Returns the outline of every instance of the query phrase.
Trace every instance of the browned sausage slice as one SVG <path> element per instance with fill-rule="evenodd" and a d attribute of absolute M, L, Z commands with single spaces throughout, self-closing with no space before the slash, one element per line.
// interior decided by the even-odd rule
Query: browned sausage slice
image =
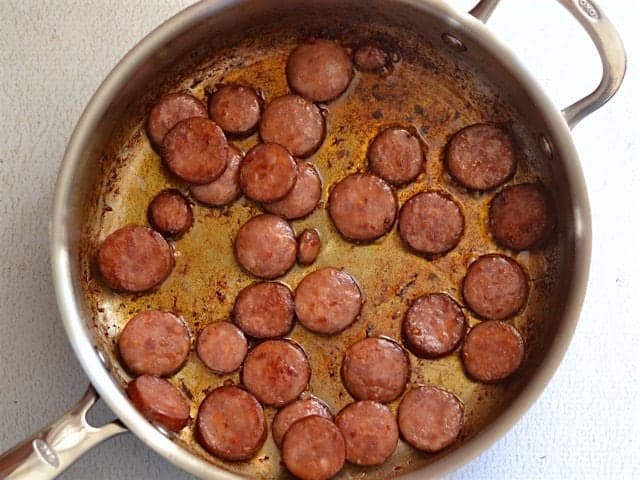
<path fill-rule="evenodd" d="M 403 348 L 393 341 L 385 338 L 377 337 L 371 337 L 360 341 L 347 348 L 343 361 L 341 371 L 343 383 L 351 395 L 358 400 L 371 400 L 383 403 L 391 402 L 400 396 L 403 392 L 409 379 L 410 371 L 409 359 Z"/>
<path fill-rule="evenodd" d="M 208 119 L 198 117 L 194 117 L 179 122 L 166 134 L 163 144 L 163 158 L 166 166 L 176 177 L 188 183 L 195 184 L 207 184 L 218 178 L 226 170 L 228 154 L 228 144 L 224 133 L 216 123 Z"/>
<path fill-rule="evenodd" d="M 260 202 L 272 202 L 281 199 L 291 191 L 297 180 L 296 162 L 286 149 L 276 143 L 264 143 L 257 145 L 249 151 L 240 165 L 240 187 L 247 197 Z"/>
<path fill-rule="evenodd" d="M 311 273 L 302 280 L 295 291 L 295 308 L 297 317 L 301 324 L 315 333 L 332 334 L 340 332 L 355 322 L 362 307 L 362 296 L 359 288 L 353 277 L 346 272 L 330 267 L 326 267 Z"/>
<path fill-rule="evenodd" d="M 201 361 L 209 368 L 218 373 L 224 374 L 233 372 L 241 367 L 248 350 L 247 340 L 241 330 L 230 322 L 222 321 L 210 324 L 203 329 L 199 334 L 196 348 L 197 354 Z"/>
<path fill-rule="evenodd" d="M 155 196 L 148 208 L 148 218 L 150 223 L 154 229 L 165 235 L 177 237 L 181 236 L 189 230 L 193 223 L 193 214 L 191 206 L 188 201 L 178 189 L 166 189 Z"/>
<path fill-rule="evenodd" d="M 127 226 L 115 231 L 106 238 L 101 245 L 97 257 L 97 264 L 101 275 L 107 285 L 115 290 L 130 292 L 142 292 L 150 290 L 161 284 L 170 274 L 174 266 L 174 258 L 172 248 L 160 234 L 149 228 L 137 226 Z"/>
<path fill-rule="evenodd" d="M 500 321 L 485 321 L 473 327 L 467 336 L 462 348 L 462 359 L 467 374 L 475 380 L 485 383 L 499 382 L 514 374 L 520 366 L 524 358 L 524 342 L 518 330 L 510 324 Z"/>
<path fill-rule="evenodd" d="M 392 412 L 383 404 L 371 401 L 359 401 L 346 406 L 337 416 L 335 422 L 342 433 L 346 443 L 346 460 L 360 466 L 371 466 L 383 464 L 392 454 L 396 448 L 399 436 L 396 420 Z"/>
<path fill-rule="evenodd" d="M 401 185 L 411 182 L 419 175 L 423 168 L 424 154 L 421 141 L 404 128 L 391 127 L 378 134 L 371 144 L 368 151 L 369 168 L 372 172 L 393 185 Z"/>
<path fill-rule="evenodd" d="M 260 120 L 261 108 L 261 100 L 255 90 L 249 87 L 232 84 L 227 85 L 223 85 L 214 92 L 209 101 L 209 112 L 210 118 L 218 124 L 226 134 L 237 135 L 245 135 L 251 133 L 255 128 Z"/>
<path fill-rule="evenodd" d="M 486 319 L 501 320 L 512 316 L 519 312 L 525 305 L 528 294 L 528 285 L 527 278 L 521 266 L 514 260 L 503 255 L 492 254 L 482 256 L 475 261 L 468 269 L 463 282 L 463 296 L 466 303 L 476 314 Z"/>
<path fill-rule="evenodd" d="M 321 245 L 321 241 L 318 232 L 314 229 L 305 229 L 298 237 L 298 250 L 297 255 L 298 263 L 305 266 L 313 263 L 316 259 L 319 253 Z"/>
<path fill-rule="evenodd" d="M 460 209 L 456 202 L 440 192 L 430 191 L 419 193 L 410 198 L 403 206 L 400 212 L 398 225 L 399 233 L 406 245 L 416 252 L 429 255 L 440 255 L 452 250 L 460 242 L 464 229 L 464 218 Z"/>
<path fill-rule="evenodd" d="M 389 64 L 390 58 L 388 53 L 382 48 L 373 44 L 364 44 L 357 48 L 353 54 L 354 63 L 356 68 L 361 71 L 370 72 L 380 72 Z"/>
<path fill-rule="evenodd" d="M 213 455 L 228 461 L 241 461 L 250 459 L 260 450 L 267 437 L 267 425 L 264 417 L 263 408 L 254 396 L 242 389 L 235 386 L 222 386 L 209 393 L 200 405 L 196 422 L 197 426 L 197 437 L 202 446 Z"/>
<path fill-rule="evenodd" d="M 240 265 L 250 273 L 260 278 L 271 279 L 284 275 L 295 263 L 297 246 L 293 230 L 286 221 L 274 215 L 259 215 L 250 219 L 240 228 L 235 241 L 235 256 Z"/>
<path fill-rule="evenodd" d="M 507 187 L 495 196 L 491 203 L 489 216 L 491 233 L 498 244 L 514 250 L 528 250 L 542 246 L 549 237 L 555 225 L 554 216 L 554 210 L 548 193 L 540 185 L 528 183 Z"/>
<path fill-rule="evenodd" d="M 222 175 L 212 182 L 207 184 L 199 185 L 192 185 L 189 190 L 195 199 L 205 204 L 217 207 L 226 205 L 237 199 L 242 193 L 239 183 L 239 167 L 243 158 L 241 152 L 236 148 L 229 144 L 228 152 L 227 167 Z"/>
<path fill-rule="evenodd" d="M 282 443 L 282 456 L 287 469 L 295 476 L 303 480 L 328 480 L 338 473 L 344 465 L 346 450 L 344 439 L 340 431 L 331 420 L 318 416 L 308 416 L 297 421 L 287 430 Z"/>
<path fill-rule="evenodd" d="M 297 157 L 307 157 L 314 153 L 321 145 L 325 136 L 325 120 L 319 108 L 311 102 L 297 95 L 286 95 L 274 99 L 265 110 L 260 123 L 260 136 L 264 142 L 271 142 L 280 144 Z"/>
<path fill-rule="evenodd" d="M 293 90 L 312 101 L 323 102 L 333 100 L 345 91 L 349 85 L 353 76 L 353 65 L 347 51 L 336 42 L 324 39 L 311 38 L 299 46 L 289 56 L 286 69 L 289 84 Z"/>
<path fill-rule="evenodd" d="M 188 94 L 178 93 L 174 93 L 162 97 L 153 107 L 148 117 L 146 126 L 148 135 L 153 146 L 157 149 L 161 148 L 165 136 L 169 130 L 179 122 L 188 118 L 195 117 L 207 118 L 207 109 L 198 99 Z"/>
<path fill-rule="evenodd" d="M 246 357 L 242 372 L 242 381 L 246 388 L 258 398 L 265 405 L 280 407 L 297 399 L 307 386 L 312 372 L 307 358 L 301 348 L 286 340 L 267 340 L 253 348 Z"/>
<path fill-rule="evenodd" d="M 466 318 L 460 306 L 448 295 L 441 293 L 434 293 L 417 298 L 406 313 L 402 327 L 403 336 L 407 346 L 413 353 L 422 358 L 437 358 L 448 354 L 456 349 L 463 337 L 466 329 Z"/>
<path fill-rule="evenodd" d="M 456 133 L 449 142 L 446 154 L 446 165 L 449 172 L 456 180 L 469 189 L 484 191 L 494 188 L 505 182 L 515 173 L 516 165 L 516 153 L 514 144 L 509 134 L 504 130 L 496 126 L 487 124 L 476 124 L 465 128 Z"/>
<path fill-rule="evenodd" d="M 168 312 L 148 310 L 138 314 L 129 321 L 123 330 L 118 341 L 119 352 L 122 359 L 129 370 L 137 375 L 146 374 L 163 376 L 175 373 L 185 362 L 190 349 L 190 339 L 189 332 L 183 320 Z"/>
<path fill-rule="evenodd" d="M 375 175 L 357 173 L 346 177 L 340 181 L 333 187 L 329 199 L 329 213 L 337 229 L 347 240 L 364 241 L 372 241 L 387 233 L 393 226 L 397 211 L 397 201 L 394 193 L 390 186 L 383 180 Z"/>
<path fill-rule="evenodd" d="M 283 284 L 275 282 L 259 282 L 251 285 L 241 290 L 236 299 L 234 307 L 234 315 L 235 321 L 245 334 L 255 338 L 270 338 L 283 336 L 289 332 L 293 326 L 294 308 L 293 297 L 289 288 Z"/>
<path fill-rule="evenodd" d="M 187 400 L 178 389 L 166 380 L 155 376 L 143 375 L 128 383 L 127 393 L 135 408 L 148 420 L 159 424 L 171 431 L 178 431 L 186 426 L 190 418 L 189 407 Z"/>
<path fill-rule="evenodd" d="M 321 197 L 322 191 L 320 178 L 315 168 L 307 162 L 302 160 L 297 160 L 297 180 L 291 191 L 282 199 L 278 201 L 264 204 L 264 208 L 269 212 L 289 220 L 298 219 L 309 215 L 316 207 Z"/>
<path fill-rule="evenodd" d="M 402 400 L 398 409 L 398 424 L 404 439 L 415 448 L 429 453 L 439 451 L 453 444 L 457 438 L 463 425 L 464 417 L 464 405 L 454 394 L 439 388 L 431 386 L 420 386 L 409 391 Z"/>
<path fill-rule="evenodd" d="M 279 410 L 275 416 L 272 423 L 272 434 L 276 445 L 280 448 L 285 434 L 291 426 L 297 421 L 303 418 L 313 415 L 320 416 L 332 420 L 333 418 L 331 413 L 326 405 L 314 397 L 297 400 Z"/>

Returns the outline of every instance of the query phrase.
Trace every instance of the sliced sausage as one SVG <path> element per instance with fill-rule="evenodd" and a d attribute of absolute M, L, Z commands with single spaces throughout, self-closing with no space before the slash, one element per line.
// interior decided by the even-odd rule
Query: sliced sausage
<path fill-rule="evenodd" d="M 311 369 L 307 358 L 302 349 L 287 340 L 267 340 L 253 348 L 248 354 L 245 360 L 242 372 L 242 381 L 246 388 L 258 398 L 265 405 L 279 407 L 296 400 L 307 387 L 311 373 Z"/>
<path fill-rule="evenodd" d="M 199 334 L 196 349 L 197 354 L 201 361 L 210 369 L 220 374 L 224 374 L 233 372 L 240 368 L 248 350 L 248 346 L 247 341 L 242 331 L 230 322 L 222 321 L 207 325 Z"/>
<path fill-rule="evenodd" d="M 477 315 L 486 319 L 501 320 L 512 316 L 519 312 L 525 305 L 528 295 L 528 285 L 527 278 L 521 266 L 514 260 L 503 255 L 491 254 L 479 257 L 468 269 L 463 282 L 463 296 L 466 303 Z"/>
<path fill-rule="evenodd" d="M 171 313 L 154 310 L 147 310 L 138 314 L 129 321 L 124 328 L 118 340 L 119 353 L 128 370 L 137 375 L 147 374 L 163 376 L 172 374 L 179 370 L 185 362 L 190 349 L 190 335 L 184 321 Z"/>
<path fill-rule="evenodd" d="M 208 119 L 198 117 L 194 117 L 179 122 L 166 134 L 163 144 L 163 159 L 166 166 L 176 177 L 190 184 L 207 184 L 220 177 L 226 168 L 228 155 L 228 144 L 224 133 L 216 123 Z"/>
<path fill-rule="evenodd" d="M 283 284 L 275 282 L 259 282 L 251 285 L 241 290 L 236 299 L 234 307 L 234 315 L 235 321 L 245 334 L 255 338 L 270 338 L 283 336 L 293 328 L 294 309 L 293 295 L 288 287 Z"/>
<path fill-rule="evenodd" d="M 403 348 L 393 341 L 382 337 L 371 337 L 360 341 L 349 347 L 345 353 L 341 370 L 342 379 L 346 388 L 353 397 L 359 400 L 371 400 L 383 403 L 388 403 L 399 397 L 403 393 L 409 379 L 410 371 L 409 359 Z"/>
<path fill-rule="evenodd" d="M 252 218 L 241 227 L 235 239 L 235 255 L 238 262 L 246 271 L 260 278 L 271 279 L 284 275 L 295 263 L 297 247 L 295 235 L 290 225 L 284 220 L 274 215 L 259 215 Z"/>
<path fill-rule="evenodd" d="M 331 420 L 318 416 L 308 416 L 297 421 L 287 430 L 282 443 L 282 458 L 287 468 L 294 476 L 303 480 L 328 480 L 338 473 L 344 465 L 346 452 L 345 441 L 340 431 Z"/>
<path fill-rule="evenodd" d="M 189 202 L 178 189 L 167 189 L 156 195 L 150 204 L 147 213 L 149 221 L 152 227 L 164 235 L 176 237 L 180 237 L 190 229 L 193 223 L 193 214 L 191 206 Z"/>
<path fill-rule="evenodd" d="M 382 464 L 392 455 L 396 448 L 399 436 L 398 429 L 395 417 L 388 407 L 380 403 L 365 400 L 353 403 L 344 408 L 337 416 L 335 422 L 342 433 L 346 444 L 346 460 L 360 466 L 373 466 Z"/>
<path fill-rule="evenodd" d="M 160 234 L 149 228 L 137 226 L 127 226 L 115 231 L 104 240 L 99 249 L 97 257 L 97 263 L 98 269 L 105 283 L 114 290 L 136 293 L 150 290 L 160 285 L 170 274 L 174 266 L 174 258 L 172 248 Z"/>
<path fill-rule="evenodd" d="M 554 211 L 550 197 L 544 188 L 539 185 L 529 183 L 507 187 L 495 196 L 491 203 L 489 217 L 490 230 L 497 243 L 507 248 L 515 250 L 528 250 L 542 246 L 548 239 L 555 226 Z"/>
<path fill-rule="evenodd" d="M 264 208 L 269 212 L 289 220 L 302 218 L 310 214 L 316 207 L 321 197 L 322 191 L 320 177 L 315 168 L 307 162 L 302 160 L 297 160 L 296 165 L 297 175 L 297 179 L 292 189 L 285 197 L 278 201 L 264 204 Z"/>
<path fill-rule="evenodd" d="M 372 241 L 384 235 L 392 228 L 395 221 L 397 210 L 397 201 L 394 193 L 390 186 L 383 180 L 375 175 L 357 173 L 348 176 L 340 181 L 333 187 L 329 199 L 329 212 L 335 226 L 345 239 L 359 241 Z"/>
<path fill-rule="evenodd" d="M 266 109 L 262 117 L 259 128 L 261 139 L 265 142 L 278 143 L 290 151 L 293 156 L 305 158 L 311 155 L 321 146 L 325 136 L 325 120 L 319 108 L 308 100 L 297 95 L 284 95 L 273 100 Z"/>
<path fill-rule="evenodd" d="M 509 134 L 504 130 L 496 126 L 488 124 L 476 124 L 465 128 L 456 133 L 449 142 L 445 159 L 447 168 L 452 177 L 469 189 L 482 191 L 494 188 L 507 181 L 515 172 L 517 160 L 515 146 Z"/>
<path fill-rule="evenodd" d="M 298 237 L 298 242 L 297 261 L 302 265 L 310 265 L 315 261 L 319 253 L 321 245 L 321 241 L 317 230 L 313 229 L 305 229 Z"/>
<path fill-rule="evenodd" d="M 217 207 L 226 205 L 237 199 L 242 193 L 239 182 L 239 170 L 240 164 L 243 158 L 241 152 L 236 148 L 229 144 L 228 153 L 227 166 L 223 174 L 211 183 L 200 185 L 192 185 L 189 190 L 195 199 L 205 204 Z"/>
<path fill-rule="evenodd" d="M 362 296 L 359 288 L 354 278 L 346 272 L 332 267 L 326 267 L 311 273 L 302 280 L 296 289 L 294 298 L 296 315 L 301 324 L 313 332 L 330 335 L 342 331 L 354 323 L 358 316 L 362 307 Z"/>
<path fill-rule="evenodd" d="M 407 246 L 416 252 L 429 255 L 438 255 L 446 253 L 456 247 L 462 236 L 464 229 L 464 217 L 457 203 L 444 194 L 434 191 L 419 193 L 410 198 L 403 206 L 399 216 L 398 229 L 401 237 Z"/>
<path fill-rule="evenodd" d="M 242 389 L 235 386 L 222 386 L 209 393 L 200 405 L 196 422 L 196 437 L 204 448 L 212 454 L 222 459 L 230 461 L 241 461 L 250 459 L 262 448 L 267 436 L 267 426 L 264 415 L 263 408 L 254 396 Z"/>
<path fill-rule="evenodd" d="M 407 347 L 420 358 L 437 358 L 448 354 L 455 350 L 461 341 L 466 331 L 466 318 L 460 306 L 448 295 L 441 293 L 433 293 L 417 298 L 411 305 L 404 318 L 402 326 L 402 331 Z"/>
<path fill-rule="evenodd" d="M 353 65 L 348 53 L 343 47 L 336 42 L 324 39 L 311 38 L 299 46 L 289 56 L 286 69 L 288 82 L 292 89 L 301 95 L 313 101 L 320 102 L 325 102 L 335 99 L 347 89 L 353 77 Z"/>
<path fill-rule="evenodd" d="M 313 397 L 297 400 L 280 409 L 273 419 L 272 426 L 272 432 L 273 438 L 277 446 L 281 448 L 283 437 L 290 427 L 297 421 L 303 418 L 313 415 L 320 416 L 332 420 L 333 416 L 327 406 L 319 400 Z"/>
<path fill-rule="evenodd" d="M 127 393 L 133 405 L 148 420 L 161 425 L 168 430 L 177 432 L 186 426 L 190 417 L 189 406 L 187 400 L 179 390 L 165 379 L 150 375 L 142 375 L 130 382 L 127 387 Z"/>
<path fill-rule="evenodd" d="M 368 156 L 369 167 L 372 172 L 393 185 L 402 185 L 413 181 L 423 169 L 424 153 L 420 140 L 404 128 L 391 127 L 378 134 L 369 147 Z"/>
<path fill-rule="evenodd" d="M 355 66 L 358 70 L 368 72 L 380 72 L 390 63 L 390 55 L 382 48 L 373 44 L 364 44 L 357 48 L 353 54 L 353 58 Z"/>
<path fill-rule="evenodd" d="M 271 202 L 282 199 L 293 189 L 297 179 L 297 173 L 296 162 L 286 149 L 275 143 L 263 143 L 257 145 L 249 151 L 240 165 L 240 185 L 242 190 L 247 197 L 259 202 Z"/>
<path fill-rule="evenodd" d="M 225 133 L 233 135 L 246 135 L 251 133 L 256 127 L 260 119 L 261 111 L 261 100 L 255 90 L 249 87 L 233 84 L 223 85 L 214 92 L 209 101 L 209 117 L 218 124 Z"/>
<path fill-rule="evenodd" d="M 188 118 L 195 117 L 207 118 L 207 110 L 204 104 L 199 100 L 191 95 L 182 93 L 174 93 L 162 97 L 153 107 L 148 117 L 146 127 L 148 135 L 154 148 L 160 149 L 163 143 L 164 138 L 168 131 L 179 122 Z"/>
<path fill-rule="evenodd" d="M 398 425 L 404 439 L 416 449 L 430 453 L 439 451 L 449 446 L 455 442 L 462 428 L 464 420 L 464 405 L 454 394 L 442 389 L 431 386 L 420 386 L 409 391 L 402 400 L 398 409 Z"/>
<path fill-rule="evenodd" d="M 500 321 L 486 321 L 476 325 L 471 329 L 464 342 L 462 349 L 462 359 L 467 374 L 475 380 L 485 383 L 498 382 L 507 378 L 516 372 L 524 359 L 524 342 L 518 330 L 510 324 Z"/>

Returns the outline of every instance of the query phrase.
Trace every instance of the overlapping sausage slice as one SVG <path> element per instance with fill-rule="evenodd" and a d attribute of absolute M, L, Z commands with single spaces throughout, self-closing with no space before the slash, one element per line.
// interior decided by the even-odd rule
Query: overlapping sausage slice
<path fill-rule="evenodd" d="M 297 179 L 292 189 L 281 200 L 263 204 L 265 210 L 286 219 L 290 220 L 302 218 L 310 214 L 316 207 L 321 197 L 322 191 L 320 177 L 318 173 L 314 167 L 306 161 L 298 160 L 296 163 Z"/>
<path fill-rule="evenodd" d="M 196 349 L 197 354 L 201 361 L 209 368 L 218 373 L 224 374 L 233 372 L 240 368 L 248 350 L 248 346 L 247 341 L 242 331 L 230 322 L 223 321 L 210 324 L 199 333 Z"/>
<path fill-rule="evenodd" d="M 189 190 L 195 199 L 207 205 L 218 207 L 226 205 L 237 199 L 241 194 L 239 179 L 239 170 L 240 164 L 243 159 L 241 152 L 236 148 L 229 144 L 228 153 L 227 166 L 223 174 L 211 183 L 200 185 L 192 185 Z"/>
<path fill-rule="evenodd" d="M 270 338 L 283 336 L 292 329 L 294 316 L 294 305 L 292 293 L 288 287 L 283 284 L 275 282 L 260 282 L 251 285 L 241 290 L 236 299 L 234 307 L 234 316 L 236 324 L 248 335 L 255 338 Z"/>
<path fill-rule="evenodd" d="M 323 417 L 332 420 L 333 418 L 331 413 L 326 405 L 314 397 L 310 397 L 303 399 L 297 400 L 287 405 L 278 411 L 273 420 L 272 425 L 272 432 L 273 438 L 277 446 L 281 447 L 283 438 L 288 429 L 297 421 L 303 418 L 314 415 Z"/>
<path fill-rule="evenodd" d="M 422 145 L 419 139 L 403 128 L 391 127 L 381 132 L 370 145 L 368 153 L 369 168 L 372 172 L 393 185 L 401 185 L 411 182 L 419 175 L 423 168 L 424 156 Z"/>
<path fill-rule="evenodd" d="M 188 402 L 179 390 L 165 379 L 150 375 L 142 375 L 133 380 L 128 384 L 127 393 L 131 401 L 144 417 L 151 421 L 159 424 L 171 431 L 178 431 L 186 426 L 190 418 Z"/>
<path fill-rule="evenodd" d="M 256 127 L 260 119 L 261 111 L 261 100 L 255 90 L 249 87 L 233 84 L 220 86 L 213 94 L 209 101 L 209 112 L 210 118 L 218 124 L 225 133 L 232 135 L 245 135 L 251 133 Z"/>
<path fill-rule="evenodd" d="M 193 223 L 193 214 L 191 206 L 188 201 L 178 189 L 166 189 L 155 196 L 148 208 L 148 219 L 153 228 L 164 235 L 176 237 L 180 237 L 190 229 Z"/>
<path fill-rule="evenodd" d="M 285 148 L 275 143 L 263 143 L 257 145 L 249 151 L 240 165 L 239 176 L 241 189 L 247 197 L 260 202 L 273 202 L 281 199 L 291 191 L 297 180 L 297 169 L 295 160 Z"/>
<path fill-rule="evenodd" d="M 207 110 L 204 104 L 199 100 L 191 95 L 182 93 L 174 93 L 162 97 L 153 107 L 148 117 L 146 126 L 147 132 L 152 144 L 156 149 L 160 149 L 163 143 L 165 136 L 169 130 L 179 122 L 188 118 L 195 117 L 207 118 Z"/>

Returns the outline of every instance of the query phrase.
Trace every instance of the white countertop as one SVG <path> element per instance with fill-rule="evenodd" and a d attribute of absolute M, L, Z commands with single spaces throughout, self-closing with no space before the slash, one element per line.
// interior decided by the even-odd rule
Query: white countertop
<path fill-rule="evenodd" d="M 48 257 L 48 224 L 56 174 L 68 138 L 88 99 L 115 63 L 149 31 L 188 4 L 190 0 L 51 0 L 0 0 L 0 433 L 0 452 L 35 431 L 68 409 L 83 394 L 88 382 L 68 343 L 57 312 Z M 609 104 L 583 121 L 574 131 L 574 139 L 582 161 L 592 205 L 594 238 L 590 282 L 579 325 L 569 351 L 554 378 L 534 406 L 508 434 L 479 457 L 450 476 L 455 479 L 604 478 L 628 479 L 640 477 L 640 319 L 637 311 L 640 288 L 640 113 L 640 33 L 640 10 L 633 0 L 601 0 L 599 4 L 621 32 L 629 57 L 628 75 L 619 93 Z M 595 88 L 601 74 L 598 58 L 586 35 L 558 4 L 550 0 L 503 0 L 488 25 L 512 47 L 560 108 Z M 98 446 L 67 471 L 64 479 L 169 479 L 190 478 L 130 435 L 123 435 Z M 97 423 L 113 417 L 102 404 L 92 416 Z M 454 4 L 467 9 L 473 0 L 456 0 Z"/>

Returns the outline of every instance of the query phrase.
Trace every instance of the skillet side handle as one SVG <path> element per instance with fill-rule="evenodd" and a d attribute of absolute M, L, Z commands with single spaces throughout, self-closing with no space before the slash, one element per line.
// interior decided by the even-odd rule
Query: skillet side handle
<path fill-rule="evenodd" d="M 30 480 L 53 479 L 59 475 L 81 456 L 96 445 L 113 436 L 126 432 L 126 428 L 118 420 L 99 427 L 93 427 L 87 423 L 86 414 L 99 397 L 91 385 L 87 391 L 79 402 L 61 417 L 28 439 L 0 455 L 0 478 L 15 480 L 19 479 Z"/>
<path fill-rule="evenodd" d="M 610 100 L 620 87 L 626 71 L 626 53 L 621 39 L 617 31 L 599 7 L 591 0 L 558 0 L 579 22 L 589 35 L 597 48 L 602 62 L 602 78 L 596 90 L 561 111 L 570 129 L 576 126 L 582 119 L 602 106 Z M 468 12 L 481 21 L 486 22 L 497 5 L 499 0 L 481 0 Z"/>

